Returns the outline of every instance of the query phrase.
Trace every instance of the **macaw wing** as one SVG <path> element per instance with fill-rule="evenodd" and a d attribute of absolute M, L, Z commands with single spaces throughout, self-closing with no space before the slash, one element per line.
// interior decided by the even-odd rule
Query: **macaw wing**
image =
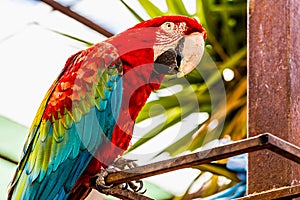
<path fill-rule="evenodd" d="M 25 144 L 23 154 L 10 188 L 9 197 L 13 197 L 19 199 L 35 199 L 45 198 L 50 199 L 63 198 L 69 193 L 73 186 L 92 158 L 94 153 L 103 139 L 106 138 L 110 139 L 115 124 L 118 117 L 122 99 L 122 82 L 120 76 L 122 72 L 122 66 L 116 48 L 107 43 L 102 42 L 86 50 L 80 52 L 69 58 L 62 72 L 47 93 L 38 111 L 30 130 L 29 135 Z"/>

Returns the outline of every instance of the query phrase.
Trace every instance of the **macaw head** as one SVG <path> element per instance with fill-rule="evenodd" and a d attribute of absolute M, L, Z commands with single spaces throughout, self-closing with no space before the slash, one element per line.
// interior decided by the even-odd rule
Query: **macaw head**
<path fill-rule="evenodd" d="M 164 74 L 177 74 L 177 77 L 181 77 L 187 74 L 193 70 L 199 63 L 203 54 L 204 48 L 204 41 L 206 38 L 206 33 L 203 27 L 199 23 L 196 19 L 183 16 L 162 16 L 141 23 L 132 28 L 134 29 L 142 27 L 157 27 L 155 34 L 156 41 L 155 41 L 153 46 L 154 54 L 154 70 Z"/>
<path fill-rule="evenodd" d="M 134 66 L 138 64 L 154 63 L 154 71 L 160 74 L 175 74 L 179 77 L 182 77 L 192 71 L 199 63 L 202 57 L 204 50 L 204 41 L 206 38 L 206 32 L 196 19 L 183 16 L 162 16 L 145 21 L 140 23 L 120 34 L 115 36 L 112 40 L 119 41 L 114 43 L 124 56 L 121 56 L 126 63 L 130 63 Z"/>

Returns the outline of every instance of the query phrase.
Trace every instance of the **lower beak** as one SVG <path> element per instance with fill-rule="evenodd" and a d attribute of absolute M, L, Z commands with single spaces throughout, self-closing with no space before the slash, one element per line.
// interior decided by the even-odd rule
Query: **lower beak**
<path fill-rule="evenodd" d="M 201 59 L 203 55 L 204 49 L 204 39 L 203 34 L 198 32 L 195 32 L 187 36 L 185 36 L 184 41 L 184 47 L 181 53 L 182 57 L 179 68 L 178 69 L 178 73 L 175 75 L 179 78 L 184 76 L 191 72 L 200 62 Z"/>

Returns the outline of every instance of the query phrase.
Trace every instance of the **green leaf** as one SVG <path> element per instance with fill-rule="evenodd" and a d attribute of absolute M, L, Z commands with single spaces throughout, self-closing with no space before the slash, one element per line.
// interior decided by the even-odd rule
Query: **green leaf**
<path fill-rule="evenodd" d="M 183 2 L 181 1 L 183 0 L 166 0 L 166 1 L 168 8 L 168 13 L 171 14 L 178 14 L 187 16 L 191 16 L 190 15 L 187 11 Z"/>
<path fill-rule="evenodd" d="M 218 177 L 217 175 L 213 175 L 211 179 L 206 183 L 204 185 L 201 189 L 200 192 L 201 190 L 201 197 L 204 197 L 212 195 L 216 193 L 217 191 L 218 193 Z"/>
<path fill-rule="evenodd" d="M 133 144 L 132 148 L 129 149 L 128 152 L 131 151 L 141 145 L 148 141 L 159 134 L 163 130 L 165 130 L 175 124 L 179 122 L 185 117 L 191 113 L 193 109 L 195 108 L 188 105 L 181 107 L 174 107 L 165 111 L 166 120 L 151 130 L 143 136 L 143 137 Z"/>
<path fill-rule="evenodd" d="M 226 5 L 220 4 L 222 5 L 212 5 L 211 7 L 211 11 L 214 12 L 222 12 L 226 11 L 231 13 L 235 13 L 237 14 L 243 12 L 244 12 L 244 8 L 247 6 L 246 3 L 247 2 L 243 2 L 239 4 Z"/>
<path fill-rule="evenodd" d="M 170 109 L 165 112 L 166 118 L 165 122 L 163 122 L 151 130 L 143 136 L 143 137 L 133 144 L 133 146 L 127 151 L 129 152 L 148 141 L 157 135 L 163 130 L 173 125 L 181 120 L 182 110 L 182 109 L 178 107 L 175 107 Z"/>
<path fill-rule="evenodd" d="M 187 150 L 188 146 L 190 143 L 192 136 L 198 129 L 198 127 L 197 127 L 178 140 L 167 147 L 156 155 L 157 156 L 165 152 L 170 153 L 168 154 L 172 157 L 177 155 Z"/>
<path fill-rule="evenodd" d="M 127 4 L 124 0 L 119 0 L 122 2 L 120 3 L 124 3 L 123 4 L 136 18 L 137 19 L 141 22 L 145 20 L 141 19 L 143 18 L 141 17 Z"/>
<path fill-rule="evenodd" d="M 20 153 L 22 150 L 23 145 L 26 139 L 28 131 L 28 128 L 18 123 L 0 115 L 0 139 L 1 137 L 0 144 L 0 157 L 4 157 L 9 159 L 15 162 L 19 162 Z"/>
<path fill-rule="evenodd" d="M 196 15 L 199 19 L 201 23 L 204 27 L 207 27 L 207 24 L 205 12 L 206 9 L 205 8 L 206 3 L 210 1 L 203 0 L 205 1 L 200 0 L 196 0 Z M 207 5 L 206 8 L 208 7 Z"/>
<path fill-rule="evenodd" d="M 231 68 L 231 69 L 236 67 L 240 63 L 242 59 L 246 57 L 247 53 L 247 46 L 242 47 L 244 48 L 239 49 L 239 51 L 238 51 L 227 60 L 218 66 L 219 68 L 220 69 Z"/>
<path fill-rule="evenodd" d="M 181 92 L 170 96 L 164 97 L 159 98 L 158 100 L 152 101 L 146 104 L 139 114 L 137 119 L 136 120 L 137 123 L 151 117 L 154 117 L 161 114 L 169 109 L 176 107 L 193 106 L 194 110 L 194 112 L 198 112 L 199 111 L 204 112 L 210 110 L 211 104 L 210 99 L 210 95 L 207 93 L 199 95 L 190 88 L 185 87 Z M 201 104 L 198 103 L 201 102 Z"/>
<path fill-rule="evenodd" d="M 210 121 L 209 120 L 201 126 L 202 127 L 198 129 L 193 135 L 195 137 L 191 138 L 190 144 L 189 142 L 187 149 L 191 151 L 192 151 L 204 145 L 205 138 L 208 130 L 208 125 Z"/>
<path fill-rule="evenodd" d="M 136 123 L 140 122 L 148 118 L 153 117 L 154 117 L 161 114 L 165 111 L 174 107 L 177 107 L 179 104 L 177 97 L 175 95 L 171 95 L 173 96 L 163 97 L 158 100 L 153 101 L 146 104 L 139 114 L 137 120 L 136 118 Z"/>
<path fill-rule="evenodd" d="M 237 176 L 236 172 L 230 171 L 229 168 L 228 170 L 224 164 L 212 163 L 208 163 L 210 164 L 204 164 L 197 166 L 196 166 L 192 168 L 198 169 L 202 171 L 205 171 L 210 172 L 216 175 L 220 175 L 237 182 L 240 182 L 240 180 Z"/>
<path fill-rule="evenodd" d="M 91 47 L 94 43 L 89 42 L 80 38 L 67 34 L 56 30 L 50 29 L 49 30 L 51 31 L 58 34 L 63 36 L 74 40 L 82 43 L 89 47 L 90 45 Z"/>
<path fill-rule="evenodd" d="M 140 3 L 151 18 L 157 17 L 158 16 L 162 16 L 166 14 L 166 13 L 163 12 L 150 1 L 148 0 L 139 0 Z"/>
<path fill-rule="evenodd" d="M 16 122 L 5 117 L 0 115 L 0 158 L 0 196 L 4 197 L 7 196 L 7 188 L 9 184 L 16 169 L 16 165 L 15 163 L 19 161 L 20 155 L 23 149 L 23 146 L 27 136 L 28 128 Z"/>
<path fill-rule="evenodd" d="M 172 193 L 171 195 L 171 193 L 167 191 L 163 188 L 155 184 L 148 181 L 143 181 L 144 184 L 145 182 L 145 188 L 147 188 L 145 195 L 150 197 L 154 199 L 172 199 L 173 195 Z"/>

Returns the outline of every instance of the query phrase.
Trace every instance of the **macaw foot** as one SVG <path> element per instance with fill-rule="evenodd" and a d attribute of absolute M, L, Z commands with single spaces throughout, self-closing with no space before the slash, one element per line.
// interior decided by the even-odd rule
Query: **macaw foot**
<path fill-rule="evenodd" d="M 144 191 L 140 191 L 143 189 L 143 182 L 139 180 L 137 181 L 124 183 L 116 186 L 117 185 L 110 184 L 112 185 L 107 185 L 105 181 L 105 180 L 108 175 L 108 174 L 127 169 L 129 169 L 137 167 L 137 165 L 134 161 L 136 160 L 132 160 L 126 159 L 119 157 L 121 158 L 117 158 L 115 162 L 110 165 L 105 169 L 101 170 L 101 173 L 97 174 L 96 173 L 95 180 L 95 185 L 97 190 L 103 193 L 107 194 L 111 194 L 112 191 L 109 190 L 123 189 L 122 190 L 130 189 L 134 192 L 136 193 L 143 194 L 146 192 L 146 188 Z"/>

